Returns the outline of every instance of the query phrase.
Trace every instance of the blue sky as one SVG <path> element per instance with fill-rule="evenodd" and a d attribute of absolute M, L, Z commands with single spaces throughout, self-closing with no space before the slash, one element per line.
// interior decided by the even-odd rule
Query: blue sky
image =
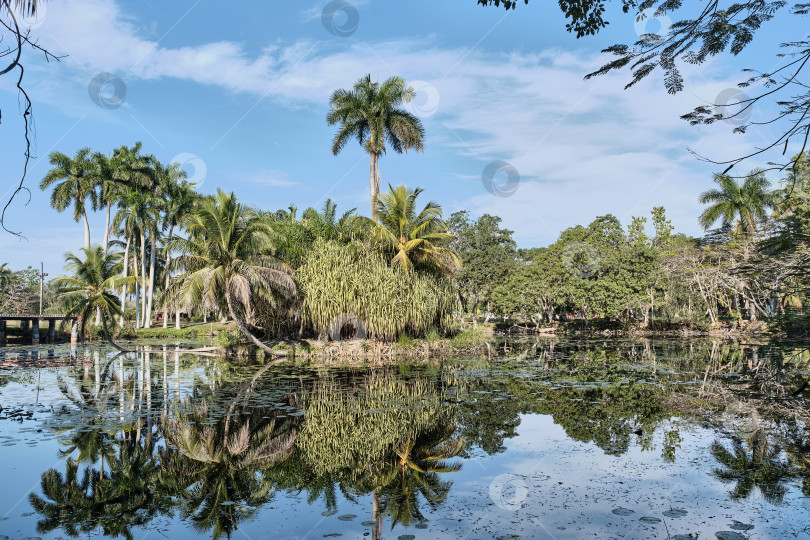
<path fill-rule="evenodd" d="M 334 128 L 325 124 L 329 94 L 368 73 L 381 80 L 397 73 L 419 91 L 412 110 L 422 118 L 426 131 L 425 153 L 386 154 L 380 162 L 383 183 L 425 187 L 424 198 L 442 203 L 446 214 L 462 209 L 501 216 L 522 248 L 551 244 L 563 229 L 611 212 L 627 224 L 633 215 L 648 215 L 653 206 L 664 205 L 677 230 L 699 235 L 697 194 L 711 186 L 713 167 L 688 155 L 687 146 L 718 159 L 735 155 L 770 136 L 761 129 L 734 136 L 728 123 L 695 129 L 677 117 L 703 102 L 709 102 L 740 79 L 740 67 L 772 68 L 777 43 L 785 34 L 802 35 L 799 21 L 777 19 L 766 27 L 755 48 L 730 61 L 727 56 L 700 66 L 683 66 L 687 91 L 668 96 L 658 75 L 625 92 L 626 72 L 584 82 L 583 75 L 605 62 L 599 51 L 611 43 L 635 41 L 638 30 L 632 17 L 614 13 L 613 23 L 597 37 L 578 39 L 564 31 L 564 19 L 554 3 L 535 1 L 512 12 L 477 6 L 473 0 L 392 2 L 361 0 L 347 3 L 358 23 L 348 36 L 336 35 L 348 21 L 346 9 L 335 14 L 336 33 L 330 33 L 322 22 L 325 2 L 246 2 L 241 12 L 211 0 L 179 1 L 52 0 L 32 24 L 34 36 L 52 52 L 67 56 L 57 63 L 28 52 L 26 78 L 36 120 L 35 157 L 29 173 L 30 204 L 19 198 L 6 215 L 11 228 L 24 232 L 27 241 L 0 234 L 0 260 L 15 268 L 44 263 L 54 273 L 61 271 L 64 252 L 82 246 L 83 230 L 70 213 L 57 214 L 36 186 L 48 169 L 47 156 L 54 149 L 71 155 L 82 146 L 109 153 L 117 146 L 142 141 L 146 151 L 167 162 L 177 157 L 205 194 L 220 188 L 235 191 L 242 200 L 266 209 L 318 206 L 329 196 L 344 210 L 354 207 L 368 215 L 368 157 L 353 143 L 335 158 L 329 150 Z M 19 171 L 23 149 L 17 99 L 9 77 L 1 78 L 3 194 Z M 501 197 L 488 193 L 481 181 L 482 170 L 493 160 L 508 161 L 521 176 L 513 196 Z M 102 87 L 102 101 L 124 97 L 120 106 L 105 109 L 90 98 L 88 87 L 100 72 L 118 76 L 126 96 L 110 96 L 111 86 Z M 100 212 L 91 216 L 93 242 L 100 242 L 104 219 Z"/>

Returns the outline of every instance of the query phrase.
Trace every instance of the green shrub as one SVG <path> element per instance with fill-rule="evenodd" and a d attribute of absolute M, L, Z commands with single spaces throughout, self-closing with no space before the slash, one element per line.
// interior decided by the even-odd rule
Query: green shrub
<path fill-rule="evenodd" d="M 434 328 L 444 331 L 454 328 L 455 320 L 452 313 L 456 300 L 456 293 L 451 281 L 441 276 L 413 271 L 409 278 L 399 267 L 393 267 L 378 253 L 359 243 L 344 245 L 318 240 L 314 245 L 305 262 L 295 273 L 303 300 L 302 313 L 306 325 L 317 335 L 327 335 L 342 318 L 358 319 L 366 326 L 368 337 L 391 342 L 404 333 L 417 337 L 424 336 L 429 329 Z"/>

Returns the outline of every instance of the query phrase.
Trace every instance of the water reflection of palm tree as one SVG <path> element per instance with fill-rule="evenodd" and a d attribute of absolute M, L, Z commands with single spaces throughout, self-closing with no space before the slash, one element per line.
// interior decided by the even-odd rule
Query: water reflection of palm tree
<path fill-rule="evenodd" d="M 779 459 L 781 449 L 768 443 L 766 435 L 762 429 L 758 429 L 745 441 L 735 437 L 732 443 L 732 450 L 728 450 L 717 440 L 711 445 L 711 453 L 722 466 L 713 471 L 713 475 L 724 482 L 736 484 L 730 492 L 731 499 L 735 500 L 748 498 L 757 486 L 765 499 L 772 504 L 780 504 L 786 492 L 785 483 L 793 476 L 788 464 Z"/>
<path fill-rule="evenodd" d="M 262 480 L 258 470 L 271 467 L 290 457 L 296 432 L 289 418 L 277 419 L 275 410 L 236 406 L 236 399 L 221 418 L 211 422 L 215 412 L 210 409 L 208 400 L 195 391 L 195 395 L 185 401 L 186 412 L 163 417 L 163 431 L 168 447 L 160 450 L 161 482 L 165 488 L 178 494 L 183 501 L 183 516 L 191 518 L 195 528 L 201 531 L 213 530 L 214 538 L 231 534 L 238 526 L 239 522 L 251 517 L 259 505 L 269 500 L 270 483 Z"/>
<path fill-rule="evenodd" d="M 104 461 L 112 456 L 114 451 L 113 439 L 114 434 L 102 426 L 102 418 L 108 406 L 109 396 L 110 370 L 111 360 L 104 368 L 100 368 L 100 363 L 98 358 L 95 363 L 95 380 L 91 388 L 90 380 L 80 380 L 77 386 L 72 390 L 60 376 L 58 383 L 61 392 L 77 409 L 81 419 L 76 424 L 70 437 L 63 442 L 67 447 L 59 452 L 63 458 L 76 451 L 78 463 L 92 463 L 99 461 L 99 478 L 104 477 Z"/>
<path fill-rule="evenodd" d="M 441 426 L 415 435 L 409 434 L 405 440 L 393 449 L 388 468 L 378 481 L 378 486 L 373 495 L 373 505 L 377 510 L 374 520 L 379 531 L 382 515 L 390 516 L 392 529 L 398 523 L 408 526 L 414 522 L 421 522 L 425 519 L 420 509 L 419 494 L 434 510 L 446 499 L 453 481 L 441 479 L 440 474 L 461 471 L 461 463 L 446 461 L 460 455 L 464 448 L 464 440 L 460 437 L 455 437 L 455 427 L 451 426 Z"/>
<path fill-rule="evenodd" d="M 38 533 L 47 533 L 60 528 L 71 538 L 100 527 L 106 536 L 133 538 L 130 528 L 137 526 L 145 526 L 157 513 L 168 511 L 170 502 L 167 498 L 161 497 L 157 499 L 162 504 L 157 504 L 150 485 L 154 477 L 155 466 L 151 452 L 143 447 L 121 441 L 118 455 L 110 459 L 110 474 L 97 474 L 95 469 L 86 466 L 80 481 L 79 476 L 79 463 L 68 458 L 64 476 L 55 469 L 50 469 L 41 476 L 42 497 L 33 493 L 28 496 L 33 509 L 44 517 L 37 524 Z"/>

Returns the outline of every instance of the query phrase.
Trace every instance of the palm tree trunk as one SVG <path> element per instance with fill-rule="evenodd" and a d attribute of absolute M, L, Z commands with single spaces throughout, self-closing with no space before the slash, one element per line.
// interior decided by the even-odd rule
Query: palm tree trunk
<path fill-rule="evenodd" d="M 85 249 L 90 249 L 90 232 L 89 223 L 86 212 L 82 209 L 82 214 L 84 222 L 85 236 L 85 240 L 84 245 Z"/>
<path fill-rule="evenodd" d="M 379 193 L 380 179 L 378 166 L 379 154 L 373 153 L 370 156 L 370 189 L 371 215 L 373 220 L 378 221 L 377 208 L 376 209 Z"/>
<path fill-rule="evenodd" d="M 375 488 L 372 495 L 372 521 L 375 523 L 372 527 L 372 536 L 373 540 L 381 540 L 382 524 L 382 516 L 380 512 L 380 501 L 379 488 Z"/>
<path fill-rule="evenodd" d="M 179 330 L 181 329 L 180 318 L 180 308 L 178 305 L 175 309 L 175 327 L 178 331 Z"/>
<path fill-rule="evenodd" d="M 170 274 L 169 271 L 169 265 L 171 261 L 171 255 L 170 251 L 166 248 L 166 261 L 164 269 L 165 276 L 164 297 L 169 287 Z M 163 328 L 167 328 L 168 320 L 168 307 L 164 301 L 163 312 Z M 172 240 L 173 233 L 173 229 L 174 225 L 173 222 L 170 226 L 168 235 L 167 239 L 167 243 Z M 179 318 L 177 322 L 179 329 Z"/>
<path fill-rule="evenodd" d="M 111 201 L 108 201 L 107 203 L 105 227 L 103 241 L 103 249 L 105 256 L 108 251 L 108 244 L 110 227 L 111 207 Z"/>
<path fill-rule="evenodd" d="M 146 325 L 147 329 L 151 327 L 154 292 L 155 277 L 156 255 L 156 240 L 157 232 L 155 228 L 150 232 L 151 240 L 150 267 L 149 274 L 149 292 L 147 308 Z"/>
<path fill-rule="evenodd" d="M 124 278 L 128 277 L 129 261 L 129 254 L 130 248 L 131 238 L 128 234 L 126 244 L 123 262 L 123 266 L 122 277 Z M 126 286 L 127 285 L 122 285 L 121 290 L 120 303 L 121 301 L 121 309 L 122 313 L 120 317 L 120 323 L 123 328 L 124 323 L 125 315 Z"/>
<path fill-rule="evenodd" d="M 117 345 L 112 339 L 109 333 L 106 320 L 106 316 L 101 318 L 103 330 L 106 341 L 113 347 L 121 352 L 129 352 Z"/>
<path fill-rule="evenodd" d="M 272 349 L 262 342 L 254 335 L 250 331 L 242 320 L 236 316 L 233 309 L 231 295 L 225 294 L 230 315 L 236 323 L 242 333 L 255 345 L 271 356 L 280 357 L 286 357 L 287 355 L 286 351 L 280 351 Z"/>
<path fill-rule="evenodd" d="M 140 313 L 140 284 L 139 279 L 137 241 L 137 237 L 133 243 L 134 245 L 133 270 L 135 285 L 135 327 L 139 329 L 141 324 Z"/>
<path fill-rule="evenodd" d="M 146 250 L 145 233 L 142 231 L 140 235 L 141 253 L 141 287 L 142 291 L 141 304 L 141 309 L 142 317 L 141 326 L 146 327 L 146 284 Z"/>

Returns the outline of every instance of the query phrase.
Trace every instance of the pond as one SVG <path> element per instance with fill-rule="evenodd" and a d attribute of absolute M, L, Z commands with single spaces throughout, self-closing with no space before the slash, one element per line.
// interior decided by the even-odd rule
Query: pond
<path fill-rule="evenodd" d="M 745 345 L 705 340 L 541 340 L 499 342 L 487 359 L 454 358 L 392 366 L 253 365 L 188 354 L 171 344 L 124 354 L 105 348 L 7 348 L 0 351 L 0 453 L 3 487 L 0 491 L 0 538 L 132 537 L 357 538 L 575 539 L 712 538 L 737 539 L 810 538 L 810 427 L 804 423 L 810 356 L 801 346 Z"/>

